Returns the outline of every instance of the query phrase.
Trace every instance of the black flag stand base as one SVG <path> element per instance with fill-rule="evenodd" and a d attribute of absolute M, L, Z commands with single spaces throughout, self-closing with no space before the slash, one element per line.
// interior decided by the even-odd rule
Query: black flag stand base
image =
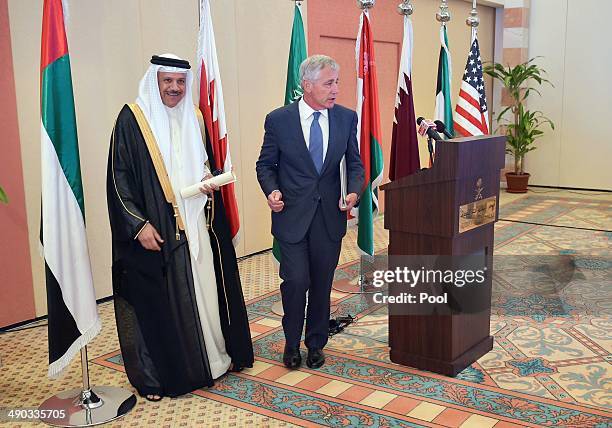
<path fill-rule="evenodd" d="M 59 393 L 51 397 L 42 403 L 39 408 L 41 421 L 49 425 L 65 427 L 87 427 L 102 424 L 120 418 L 132 410 L 137 401 L 135 396 L 129 391 L 119 387 L 103 386 L 90 386 L 89 381 L 87 354 L 87 346 L 81 348 L 81 358 L 83 378 L 83 387 Z"/>

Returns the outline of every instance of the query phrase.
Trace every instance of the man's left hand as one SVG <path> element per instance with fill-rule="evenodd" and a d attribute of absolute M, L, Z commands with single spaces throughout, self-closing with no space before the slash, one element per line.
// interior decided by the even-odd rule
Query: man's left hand
<path fill-rule="evenodd" d="M 341 211 L 349 211 L 354 207 L 357 202 L 359 196 L 355 193 L 351 193 L 346 196 L 346 205 L 344 208 L 342 205 L 342 200 L 339 201 L 339 206 Z"/>
<path fill-rule="evenodd" d="M 219 186 L 218 186 L 214 184 L 202 184 L 199 191 L 210 196 L 212 196 L 214 192 L 215 191 L 219 190 Z M 203 177 L 202 181 L 204 181 L 208 179 L 213 177 L 213 175 L 209 173 Z"/>

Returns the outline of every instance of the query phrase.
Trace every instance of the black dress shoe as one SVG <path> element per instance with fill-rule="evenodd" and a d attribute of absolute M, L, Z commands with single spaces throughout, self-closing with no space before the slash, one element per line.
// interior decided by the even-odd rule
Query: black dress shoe
<path fill-rule="evenodd" d="M 285 347 L 283 357 L 283 362 L 286 367 L 290 369 L 295 369 L 301 366 L 302 361 L 301 354 L 299 348 L 293 348 Z"/>
<path fill-rule="evenodd" d="M 308 354 L 306 363 L 309 368 L 314 369 L 320 368 L 324 364 L 325 360 L 325 356 L 322 349 L 317 348 L 313 348 L 308 350 Z"/>

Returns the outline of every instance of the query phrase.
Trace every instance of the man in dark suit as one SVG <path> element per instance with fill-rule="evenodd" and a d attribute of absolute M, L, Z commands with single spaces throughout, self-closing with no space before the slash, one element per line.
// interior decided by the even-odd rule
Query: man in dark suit
<path fill-rule="evenodd" d="M 356 136 L 358 122 L 356 112 L 335 104 L 338 93 L 339 66 L 332 58 L 322 55 L 315 55 L 306 59 L 300 66 L 300 76 L 304 96 L 298 101 L 273 111 L 266 116 L 264 140 L 256 167 L 258 180 L 272 211 L 272 233 L 279 244 L 281 252 L 280 276 L 282 280 L 281 290 L 284 313 L 283 326 L 286 341 L 283 362 L 289 369 L 301 366 L 299 346 L 303 326 L 307 290 L 309 303 L 306 318 L 305 344 L 308 349 L 307 365 L 311 368 L 320 368 L 326 360 L 322 350 L 328 338 L 331 287 L 340 252 L 342 239 L 346 232 L 346 214 L 356 203 L 364 182 L 364 169 L 360 158 Z M 341 201 L 340 162 L 344 155 L 346 160 L 346 199 Z"/>

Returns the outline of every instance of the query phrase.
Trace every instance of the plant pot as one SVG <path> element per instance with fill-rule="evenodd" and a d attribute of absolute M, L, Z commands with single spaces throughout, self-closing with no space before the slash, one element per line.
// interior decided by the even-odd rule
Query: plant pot
<path fill-rule="evenodd" d="M 530 175 L 529 173 L 518 174 L 513 172 L 508 172 L 505 174 L 507 182 L 507 193 L 527 193 L 528 182 Z"/>

